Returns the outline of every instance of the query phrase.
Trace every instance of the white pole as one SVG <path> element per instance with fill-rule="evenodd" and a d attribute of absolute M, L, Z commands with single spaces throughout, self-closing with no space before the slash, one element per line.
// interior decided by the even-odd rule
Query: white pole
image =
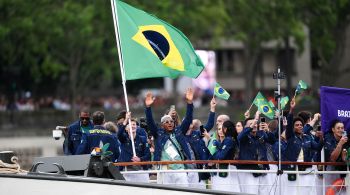
<path fill-rule="evenodd" d="M 279 155 L 278 162 L 279 163 L 278 166 L 279 171 L 282 170 L 281 167 L 281 116 L 282 114 L 280 102 L 280 93 L 281 95 L 280 86 L 280 80 L 279 76 L 280 72 L 280 67 L 278 67 L 277 79 L 278 95 L 278 109 L 279 113 L 278 118 L 278 133 L 279 137 L 278 144 L 278 151 Z M 279 184 L 279 194 L 281 195 L 281 176 L 280 172 L 278 176 Z"/>
<path fill-rule="evenodd" d="M 122 83 L 123 87 L 125 101 L 126 107 L 127 112 L 129 112 L 128 98 L 127 95 L 126 86 L 125 71 L 123 62 L 123 58 L 121 50 L 121 44 L 119 28 L 119 23 L 117 15 L 117 8 L 115 2 L 115 0 L 111 0 L 111 5 L 113 17 L 114 26 L 116 39 L 117 47 L 118 51 L 119 61 L 122 79 Z M 131 127 L 131 120 L 129 119 L 129 132 L 131 140 L 132 145 L 133 155 L 135 158 L 136 154 L 134 140 Z"/>

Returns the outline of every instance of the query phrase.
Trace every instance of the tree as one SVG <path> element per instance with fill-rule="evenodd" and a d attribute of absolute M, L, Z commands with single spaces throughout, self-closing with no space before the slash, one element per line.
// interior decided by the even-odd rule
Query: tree
<path fill-rule="evenodd" d="M 344 57 L 345 53 L 344 52 L 346 47 L 345 43 L 346 37 L 346 30 L 350 23 L 350 0 L 326 1 L 328 0 L 318 1 L 307 0 L 305 1 L 298 1 L 301 10 L 303 14 L 303 21 L 308 25 L 311 30 L 311 34 L 310 34 L 312 50 L 316 53 L 319 60 L 319 65 L 321 68 L 321 85 L 335 85 L 337 81 L 346 70 L 341 71 L 339 66 L 341 61 Z"/>
<path fill-rule="evenodd" d="M 303 48 L 304 33 L 303 32 L 303 26 L 299 19 L 295 14 L 295 8 L 292 1 L 280 1 L 276 0 L 268 1 L 243 0 L 227 1 L 227 10 L 231 16 L 231 20 L 228 26 L 227 35 L 243 42 L 244 64 L 244 72 L 246 87 L 245 86 L 246 98 L 246 106 L 252 101 L 256 87 L 255 82 L 256 71 L 258 68 L 258 59 L 261 54 L 262 44 L 274 40 L 278 41 L 279 43 L 283 43 L 286 39 L 289 40 L 290 36 L 294 38 L 299 48 Z"/>

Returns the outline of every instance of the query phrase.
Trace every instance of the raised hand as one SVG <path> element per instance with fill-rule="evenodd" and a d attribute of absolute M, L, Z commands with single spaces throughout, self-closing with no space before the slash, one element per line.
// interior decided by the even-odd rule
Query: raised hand
<path fill-rule="evenodd" d="M 245 119 L 246 119 L 250 117 L 250 110 L 247 110 L 244 114 Z"/>
<path fill-rule="evenodd" d="M 296 104 L 295 99 L 296 98 L 293 98 L 290 103 L 290 108 L 293 109 L 294 109 Z"/>
<path fill-rule="evenodd" d="M 216 101 L 215 97 L 213 97 L 210 103 L 210 110 L 211 112 L 215 112 L 216 105 Z"/>
<path fill-rule="evenodd" d="M 268 132 L 269 131 L 268 124 L 264 122 L 263 122 L 261 123 L 260 124 L 260 129 L 266 131 L 264 132 Z"/>
<path fill-rule="evenodd" d="M 314 116 L 314 120 L 320 120 L 321 116 L 321 114 L 319 113 L 315 113 Z"/>
<path fill-rule="evenodd" d="M 345 144 L 348 140 L 349 139 L 345 136 L 342 136 L 341 139 L 340 139 L 338 144 L 341 144 L 341 146 Z"/>
<path fill-rule="evenodd" d="M 131 112 L 127 112 L 125 116 L 125 118 L 123 124 L 123 125 L 127 125 L 129 120 L 130 118 L 131 120 Z"/>
<path fill-rule="evenodd" d="M 258 120 L 259 118 L 261 113 L 258 109 L 255 114 L 255 118 L 253 119 Z"/>
<path fill-rule="evenodd" d="M 188 88 L 186 91 L 185 95 L 186 101 L 188 104 L 192 104 L 193 100 L 193 92 L 192 88 Z"/>
<path fill-rule="evenodd" d="M 151 92 L 147 92 L 146 95 L 145 99 L 145 103 L 146 107 L 150 107 L 154 102 L 155 98 L 154 98 L 152 93 Z"/>

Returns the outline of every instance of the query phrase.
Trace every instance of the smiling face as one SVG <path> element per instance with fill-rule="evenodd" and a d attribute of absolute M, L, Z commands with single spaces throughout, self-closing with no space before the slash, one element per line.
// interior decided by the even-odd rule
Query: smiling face
<path fill-rule="evenodd" d="M 132 124 L 134 121 L 131 122 L 132 126 L 131 124 L 131 131 L 134 139 L 135 139 L 136 133 L 136 128 L 133 128 L 133 124 Z M 129 135 L 130 135 L 130 125 L 127 125 L 126 128 L 125 128 Z"/>
<path fill-rule="evenodd" d="M 243 126 L 242 122 L 237 122 L 235 127 L 236 127 L 237 132 L 238 134 L 243 130 Z"/>
<path fill-rule="evenodd" d="M 81 112 L 79 116 L 81 121 L 82 126 L 87 126 L 89 123 L 90 117 L 88 112 Z"/>
<path fill-rule="evenodd" d="M 302 134 L 303 130 L 303 123 L 300 121 L 298 120 L 294 122 L 294 129 L 295 133 L 300 134 Z"/>
<path fill-rule="evenodd" d="M 332 132 L 334 133 L 335 137 L 340 138 L 342 137 L 344 130 L 344 124 L 342 122 L 338 122 L 338 124 L 337 122 L 333 128 L 332 126 Z"/>
<path fill-rule="evenodd" d="M 168 119 L 164 121 L 161 126 L 165 129 L 165 131 L 169 132 L 173 131 L 174 127 L 174 121 L 172 119 Z"/>

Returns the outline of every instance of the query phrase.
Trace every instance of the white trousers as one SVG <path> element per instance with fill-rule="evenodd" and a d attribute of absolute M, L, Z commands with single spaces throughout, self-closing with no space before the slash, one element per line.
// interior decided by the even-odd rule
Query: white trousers
<path fill-rule="evenodd" d="M 157 180 L 157 183 L 160 184 L 165 184 L 173 186 L 189 187 L 188 182 L 187 173 L 183 172 L 184 173 L 180 172 L 182 173 L 159 173 Z"/>
<path fill-rule="evenodd" d="M 283 194 L 294 195 L 298 195 L 305 194 L 312 195 L 316 194 L 316 177 L 314 173 L 312 172 L 314 168 L 307 168 L 306 171 L 311 173 L 307 174 L 301 174 L 297 175 L 297 179 L 294 181 L 289 181 L 288 178 L 288 174 L 283 174 L 282 177 Z"/>
<path fill-rule="evenodd" d="M 220 178 L 219 173 L 211 178 L 212 184 L 212 188 L 210 189 L 216 190 L 234 192 L 241 192 L 241 191 L 237 174 L 236 172 L 229 172 L 227 175 L 227 177 L 221 177 Z M 232 165 L 229 165 L 227 169 L 236 170 L 236 167 Z"/>
<path fill-rule="evenodd" d="M 259 192 L 259 177 L 255 177 L 251 174 L 253 173 L 239 173 L 238 175 L 239 181 L 241 188 L 241 192 L 245 193 L 254 194 L 258 194 Z"/>
<path fill-rule="evenodd" d="M 206 189 L 206 185 L 204 181 L 199 181 L 199 177 L 198 173 L 193 172 L 189 172 L 188 174 L 187 172 L 187 175 L 189 187 L 201 189 Z"/>

